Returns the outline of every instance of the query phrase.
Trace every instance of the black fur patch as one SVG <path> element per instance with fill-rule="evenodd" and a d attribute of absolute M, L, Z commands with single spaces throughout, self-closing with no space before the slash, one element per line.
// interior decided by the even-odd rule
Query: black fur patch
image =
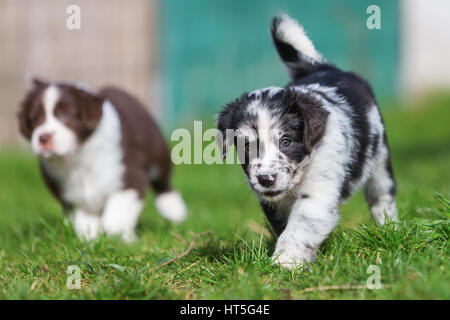
<path fill-rule="evenodd" d="M 347 112 L 346 116 L 350 119 L 354 134 L 350 137 L 346 135 L 346 138 L 356 142 L 357 146 L 354 150 L 352 156 L 354 160 L 347 164 L 347 170 L 348 174 L 342 187 L 341 194 L 341 198 L 345 199 L 349 197 L 351 192 L 350 187 L 351 183 L 361 178 L 367 155 L 370 156 L 378 149 L 378 139 L 375 137 L 371 138 L 369 134 L 370 124 L 367 116 L 368 108 L 373 107 L 376 103 L 372 89 L 366 81 L 354 73 L 342 71 L 330 65 L 323 65 L 304 77 L 293 81 L 289 86 L 295 86 L 313 84 L 318 84 L 322 86 L 335 87 L 337 94 L 346 99 L 351 108 Z M 328 96 L 327 101 L 333 101 Z M 368 149 L 373 153 L 369 155 Z M 323 98 L 327 95 L 322 94 Z"/>
<path fill-rule="evenodd" d="M 390 153 L 389 153 L 385 163 L 387 172 L 389 173 L 389 177 L 390 177 L 393 183 L 393 184 L 390 190 L 389 189 L 389 194 L 394 198 L 397 192 L 397 189 L 395 181 L 395 179 L 393 171 L 392 164 L 390 156 Z M 384 132 L 383 137 L 383 143 L 385 146 L 388 151 L 389 149 L 388 142 L 386 132 Z"/>
<path fill-rule="evenodd" d="M 262 201 L 260 203 L 263 210 L 265 214 L 276 234 L 278 236 L 282 233 L 286 226 L 287 222 L 283 219 L 278 218 L 277 215 L 277 209 L 276 205 Z"/>

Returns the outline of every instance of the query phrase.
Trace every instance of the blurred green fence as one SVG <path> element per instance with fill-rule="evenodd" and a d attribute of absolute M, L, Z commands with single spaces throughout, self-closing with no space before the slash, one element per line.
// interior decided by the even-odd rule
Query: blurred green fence
<path fill-rule="evenodd" d="M 301 23 L 319 50 L 328 60 L 342 68 L 357 71 L 368 79 L 373 85 L 378 98 L 395 96 L 397 91 L 398 41 L 399 10 L 397 1 L 351 0 L 323 0 L 319 1 L 307 0 L 276 1 L 272 0 L 237 0 L 217 1 L 195 0 L 162 0 L 161 5 L 161 50 L 163 86 L 164 122 L 170 127 L 194 119 L 206 119 L 216 112 L 218 107 L 246 91 L 273 85 L 284 86 L 288 79 L 272 45 L 269 32 L 270 19 L 276 14 L 286 12 Z M 381 30 L 369 30 L 366 26 L 366 21 L 369 16 L 366 12 L 367 6 L 377 4 L 381 10 Z"/>

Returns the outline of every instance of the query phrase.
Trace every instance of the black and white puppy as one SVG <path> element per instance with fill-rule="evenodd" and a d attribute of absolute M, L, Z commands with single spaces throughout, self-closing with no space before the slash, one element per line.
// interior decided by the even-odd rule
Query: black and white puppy
<path fill-rule="evenodd" d="M 48 83 L 36 80 L 33 87 L 25 97 L 18 115 L 21 132 L 31 143 L 32 150 L 38 157 L 42 174 L 47 185 L 54 195 L 61 203 L 64 209 L 72 214 L 74 227 L 81 238 L 94 239 L 101 231 L 110 234 L 120 234 L 125 241 L 132 241 L 135 237 L 135 229 L 143 204 L 143 200 L 148 184 L 152 186 L 156 193 L 155 205 L 162 216 L 175 222 L 182 222 L 187 212 L 181 196 L 170 187 L 171 162 L 167 145 L 155 122 L 139 101 L 127 93 L 117 88 L 107 87 L 98 92 L 94 92 L 84 87 L 66 83 Z"/>
<path fill-rule="evenodd" d="M 228 104 L 218 115 L 218 130 L 224 138 L 222 145 L 224 154 L 231 145 L 244 141 L 245 148 L 242 156 L 238 154 L 249 183 L 256 194 L 266 215 L 278 237 L 273 259 L 285 267 L 292 267 L 313 260 L 319 247 L 336 225 L 339 218 L 338 206 L 362 186 L 373 217 L 383 226 L 387 218 L 396 222 L 397 216 L 395 200 L 396 187 L 391 166 L 390 155 L 382 118 L 371 88 L 367 82 L 354 73 L 342 71 L 331 65 L 318 53 L 300 25 L 288 16 L 284 15 L 273 20 L 271 31 L 275 46 L 292 79 L 285 88 L 271 87 L 244 94 L 236 100 Z"/>

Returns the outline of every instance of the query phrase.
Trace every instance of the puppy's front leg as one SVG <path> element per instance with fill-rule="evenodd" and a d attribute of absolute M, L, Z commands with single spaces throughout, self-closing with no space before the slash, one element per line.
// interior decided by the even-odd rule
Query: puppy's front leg
<path fill-rule="evenodd" d="M 331 203 L 323 201 L 320 197 L 316 198 L 312 196 L 307 199 L 300 199 L 296 201 L 292 207 L 285 230 L 282 232 L 277 241 L 275 250 L 272 259 L 276 262 L 289 269 L 301 266 L 304 262 L 308 262 L 314 259 L 317 251 L 322 243 L 337 224 L 339 216 L 337 203 Z"/>
<path fill-rule="evenodd" d="M 100 226 L 100 217 L 95 214 L 91 214 L 81 208 L 77 208 L 74 213 L 72 217 L 73 224 L 76 232 L 79 237 L 84 240 L 90 240 L 95 239 L 98 235 L 99 230 Z"/>
<path fill-rule="evenodd" d="M 109 235 L 121 235 L 123 240 L 126 242 L 131 242 L 135 240 L 135 228 L 141 211 L 143 206 L 143 202 L 138 195 L 137 191 L 132 189 L 127 189 L 113 194 L 107 200 L 101 220 L 102 231 Z"/>

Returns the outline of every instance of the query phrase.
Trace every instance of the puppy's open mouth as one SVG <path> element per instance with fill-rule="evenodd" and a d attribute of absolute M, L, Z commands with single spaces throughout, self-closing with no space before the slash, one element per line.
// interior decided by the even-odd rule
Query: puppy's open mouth
<path fill-rule="evenodd" d="M 251 186 L 254 192 L 261 197 L 267 200 L 273 200 L 275 201 L 281 199 L 285 194 L 285 190 L 257 190 L 260 188 L 255 186 L 257 185 L 255 184 L 251 184 Z"/>
<path fill-rule="evenodd" d="M 275 197 L 281 194 L 283 192 L 281 191 L 264 191 L 266 192 L 262 192 L 261 194 L 267 197 Z"/>
<path fill-rule="evenodd" d="M 55 152 L 51 150 L 47 149 L 44 149 L 37 153 L 37 154 L 39 157 L 47 159 L 48 158 L 52 158 L 57 156 Z"/>
<path fill-rule="evenodd" d="M 266 201 L 278 201 L 282 199 L 286 194 L 286 192 L 282 190 L 280 191 L 270 191 L 260 192 L 259 194 L 260 198 L 264 199 Z"/>

